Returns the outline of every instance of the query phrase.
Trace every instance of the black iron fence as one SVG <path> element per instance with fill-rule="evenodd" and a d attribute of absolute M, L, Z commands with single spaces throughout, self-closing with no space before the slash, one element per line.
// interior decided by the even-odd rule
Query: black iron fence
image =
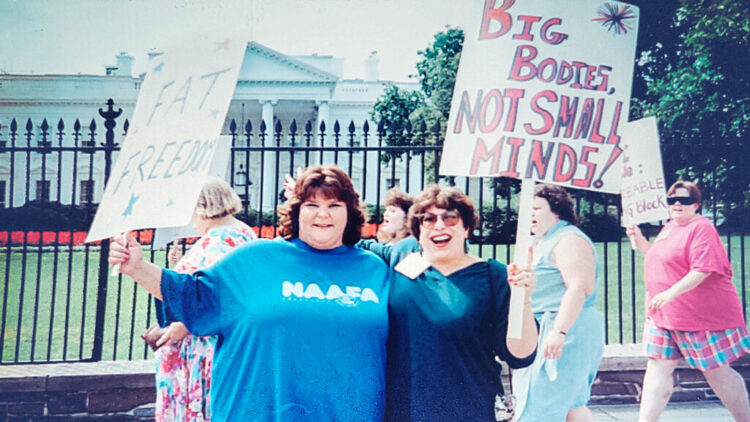
<path fill-rule="evenodd" d="M 150 352 L 138 335 L 155 320 L 151 298 L 126 277 L 108 278 L 107 269 L 108 240 L 89 245 L 82 242 L 104 188 L 128 126 L 127 119 L 117 129 L 119 113 L 110 99 L 107 109 L 99 109 L 104 122 L 103 141 L 95 120 L 87 126 L 59 121 L 54 128 L 46 122 L 0 122 L 0 324 L 0 364 L 149 358 Z M 282 177 L 298 167 L 321 163 L 335 163 L 349 173 L 371 213 L 366 233 L 373 235 L 381 218 L 384 192 L 394 185 L 414 194 L 431 182 L 456 184 L 473 197 L 478 206 L 480 225 L 471 244 L 473 253 L 507 262 L 511 258 L 516 222 L 515 205 L 519 182 L 507 179 L 440 178 L 437 172 L 442 140 L 440 128 L 419 124 L 402 128 L 374 126 L 367 122 L 334 123 L 331 128 L 307 122 L 299 129 L 295 120 L 284 125 L 278 119 L 270 128 L 263 121 L 256 127 L 248 120 L 240 125 L 231 120 L 227 128 L 233 144 L 228 178 L 246 204 L 240 216 L 266 238 L 274 236 L 277 224 L 274 208 L 280 203 Z M 638 342 L 643 325 L 644 296 L 642 258 L 632 250 L 619 225 L 619 196 L 579 191 L 574 193 L 582 219 L 582 228 L 594 239 L 603 273 L 598 306 L 605 316 L 608 343 Z M 728 223 L 719 226 L 735 271 L 735 281 L 744 305 L 746 301 L 746 263 L 750 256 L 747 229 Z M 719 224 L 724 216 L 715 183 L 704 179 L 705 211 Z M 138 235 L 152 261 L 166 266 L 166 250 L 154 247 L 152 230 L 139 231 Z M 666 168 L 678 168 L 676 146 L 662 145 Z M 386 138 L 395 135 L 408 139 L 408 146 L 387 146 Z M 659 227 L 645 227 L 647 234 L 654 235 Z"/>

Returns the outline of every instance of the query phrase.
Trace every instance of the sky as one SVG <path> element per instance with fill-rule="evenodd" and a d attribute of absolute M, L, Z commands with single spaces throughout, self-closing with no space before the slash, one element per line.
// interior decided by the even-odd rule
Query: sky
<path fill-rule="evenodd" d="M 119 52 L 126 52 L 135 58 L 133 65 L 134 76 L 146 71 L 148 50 L 160 51 L 193 30 L 209 28 L 230 28 L 245 37 L 287 55 L 330 55 L 345 59 L 344 79 L 364 78 L 364 61 L 372 51 L 378 51 L 380 80 L 407 81 L 409 76 L 416 73 L 417 51 L 425 49 L 431 42 L 434 34 L 444 29 L 448 25 L 460 27 L 469 17 L 470 2 L 463 0 L 159 0 L 0 0 L 0 73 L 69 74 L 104 74 L 105 65 L 114 65 Z"/>

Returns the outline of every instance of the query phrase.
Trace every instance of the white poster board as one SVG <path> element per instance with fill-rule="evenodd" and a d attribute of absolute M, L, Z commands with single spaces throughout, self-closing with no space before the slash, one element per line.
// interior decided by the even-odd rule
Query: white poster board
<path fill-rule="evenodd" d="M 169 227 L 188 224 L 205 177 L 209 171 L 219 136 L 235 86 L 247 45 L 247 41 L 216 34 L 192 36 L 150 61 L 150 69 L 142 85 L 128 132 L 106 187 L 103 198 L 88 234 L 87 241 L 97 240 L 130 230 L 157 227 Z"/>
<path fill-rule="evenodd" d="M 666 189 L 662 164 L 657 123 L 656 117 L 649 117 L 627 123 L 624 127 L 621 144 L 623 149 L 623 163 L 621 189 L 621 197 L 623 213 L 621 222 L 624 227 L 668 219 L 669 215 L 666 200 Z"/>
<path fill-rule="evenodd" d="M 218 138 L 218 140 L 208 175 L 222 179 L 227 181 L 231 152 L 231 143 L 232 139 L 230 135 L 223 135 Z M 152 247 L 156 249 L 164 248 L 168 243 L 177 239 L 201 236 L 194 227 L 192 221 L 186 225 L 175 227 L 163 227 L 155 230 L 152 242 Z"/>
<path fill-rule="evenodd" d="M 620 193 L 621 153 L 619 146 L 622 123 L 627 122 L 638 25 L 639 8 L 614 1 L 588 0 L 567 1 L 550 0 L 476 0 L 473 21 L 467 27 L 452 103 L 440 168 L 442 175 L 525 178 L 576 188 L 612 193 Z"/>

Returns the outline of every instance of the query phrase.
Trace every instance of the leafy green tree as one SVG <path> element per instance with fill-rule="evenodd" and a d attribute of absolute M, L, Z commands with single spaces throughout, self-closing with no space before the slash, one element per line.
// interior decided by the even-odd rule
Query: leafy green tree
<path fill-rule="evenodd" d="M 463 30 L 448 27 L 443 31 L 435 34 L 433 42 L 426 49 L 417 52 L 422 58 L 417 64 L 417 77 L 420 83 L 421 91 L 408 91 L 392 85 L 388 87 L 382 97 L 378 99 L 371 113 L 372 118 L 387 132 L 385 139 L 387 146 L 404 146 L 423 142 L 429 145 L 438 145 L 442 143 L 448 117 L 463 40 Z M 439 162 L 439 154 L 428 154 L 425 163 L 429 180 L 434 181 L 435 170 Z M 383 154 L 384 161 L 390 160 L 391 154 Z M 404 131 L 410 123 L 413 132 Z M 420 128 L 426 128 L 423 133 Z M 402 154 L 394 153 L 397 157 Z"/>
<path fill-rule="evenodd" d="M 415 91 L 404 89 L 390 83 L 385 89 L 384 93 L 376 102 L 371 113 L 371 117 L 386 134 L 384 141 L 389 146 L 407 146 L 410 142 L 410 136 L 404 133 L 411 114 L 422 105 L 424 104 L 424 95 L 419 91 Z M 404 152 L 384 152 L 381 156 L 382 162 L 388 162 L 394 157 L 400 157 Z"/>
<path fill-rule="evenodd" d="M 656 38 L 653 45 L 642 47 L 639 76 L 647 87 L 634 102 L 634 118 L 643 115 L 656 115 L 660 122 L 665 170 L 668 184 L 679 178 L 699 181 L 705 194 L 721 204 L 719 210 L 726 217 L 737 222 L 748 221 L 750 200 L 750 173 L 746 164 L 750 161 L 750 151 L 741 147 L 750 127 L 750 55 L 750 20 L 746 0 L 680 0 L 661 43 Z M 648 6 L 644 5 L 640 15 L 647 16 Z"/>

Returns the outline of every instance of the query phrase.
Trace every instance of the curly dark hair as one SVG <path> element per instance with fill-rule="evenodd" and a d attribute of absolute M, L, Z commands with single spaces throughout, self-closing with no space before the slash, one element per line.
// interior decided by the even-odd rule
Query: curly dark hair
<path fill-rule="evenodd" d="M 546 200 L 549 205 L 552 212 L 562 220 L 565 220 L 574 225 L 578 225 L 578 218 L 575 210 L 575 206 L 567 190 L 560 186 L 549 184 L 541 184 L 536 186 L 534 196 Z"/>
<path fill-rule="evenodd" d="M 420 234 L 421 217 L 426 210 L 432 206 L 442 209 L 449 210 L 455 210 L 460 214 L 464 228 L 468 229 L 470 238 L 478 222 L 478 218 L 475 214 L 473 202 L 469 197 L 455 187 L 442 187 L 438 185 L 429 185 L 414 199 L 414 203 L 409 212 L 407 223 L 415 237 L 419 238 Z"/>
<path fill-rule="evenodd" d="M 327 199 L 335 198 L 344 202 L 347 208 L 347 222 L 342 241 L 345 245 L 352 246 L 360 240 L 362 231 L 366 218 L 364 207 L 360 204 L 359 195 L 354 188 L 350 178 L 344 171 L 334 165 L 322 166 L 310 166 L 297 178 L 293 196 L 283 204 L 279 206 L 277 211 L 280 217 L 280 235 L 288 240 L 299 236 L 299 226 L 298 221 L 301 204 L 319 193 Z"/>

